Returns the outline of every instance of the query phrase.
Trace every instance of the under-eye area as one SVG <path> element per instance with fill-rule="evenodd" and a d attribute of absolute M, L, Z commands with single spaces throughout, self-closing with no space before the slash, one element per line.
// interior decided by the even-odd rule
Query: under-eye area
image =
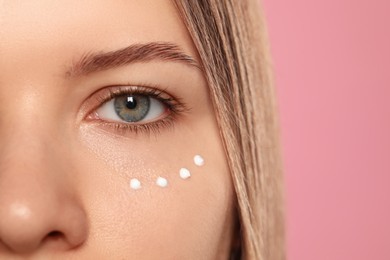
<path fill-rule="evenodd" d="M 179 174 L 178 175 L 182 180 L 186 180 L 188 179 L 192 176 L 191 172 L 192 171 L 188 168 L 183 167 L 178 170 Z M 159 175 L 156 179 L 155 184 L 160 187 L 167 187 L 168 185 L 168 178 L 160 176 Z M 136 178 L 132 178 L 130 181 L 130 188 L 134 190 L 139 190 L 141 187 L 141 182 L 140 180 Z M 202 156 L 200 155 L 195 155 L 193 159 L 196 166 L 203 166 L 204 164 L 204 160 Z M 177 178 L 175 174 L 174 176 L 176 177 Z"/>

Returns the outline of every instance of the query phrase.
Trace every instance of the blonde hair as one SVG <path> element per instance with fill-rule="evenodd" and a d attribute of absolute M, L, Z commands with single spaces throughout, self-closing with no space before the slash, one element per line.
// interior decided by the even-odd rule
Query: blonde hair
<path fill-rule="evenodd" d="M 257 0 L 199 0 L 195 1 L 175 0 L 176 5 L 190 33 L 201 59 L 205 76 L 208 82 L 211 96 L 215 110 L 236 194 L 240 228 L 242 259 L 252 259 L 273 260 L 285 259 L 284 246 L 284 229 L 282 197 L 282 168 L 280 152 L 278 118 L 275 101 L 269 51 L 263 13 Z"/>

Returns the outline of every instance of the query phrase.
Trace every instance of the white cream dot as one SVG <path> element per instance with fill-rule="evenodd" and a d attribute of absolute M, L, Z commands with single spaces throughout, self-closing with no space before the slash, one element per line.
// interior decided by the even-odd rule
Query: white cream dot
<path fill-rule="evenodd" d="M 130 186 L 133 190 L 137 190 L 141 188 L 141 183 L 138 179 L 134 178 L 130 180 Z"/>
<path fill-rule="evenodd" d="M 199 155 L 195 155 L 194 157 L 194 161 L 195 165 L 199 166 L 203 166 L 204 165 L 204 161 L 203 157 Z"/>
<path fill-rule="evenodd" d="M 188 179 L 191 175 L 189 170 L 185 168 L 181 168 L 179 173 L 181 178 L 184 179 Z"/>
<path fill-rule="evenodd" d="M 162 177 L 158 177 L 156 181 L 156 184 L 161 187 L 165 187 L 169 184 L 168 183 L 167 179 L 166 179 Z"/>

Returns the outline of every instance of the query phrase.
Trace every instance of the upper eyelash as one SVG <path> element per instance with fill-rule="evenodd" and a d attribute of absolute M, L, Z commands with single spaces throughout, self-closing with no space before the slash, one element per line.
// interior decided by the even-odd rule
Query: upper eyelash
<path fill-rule="evenodd" d="M 98 106 L 102 105 L 110 100 L 119 96 L 132 94 L 137 95 L 145 95 L 150 96 L 157 99 L 165 104 L 171 112 L 176 113 L 184 112 L 189 110 L 185 104 L 181 102 L 179 98 L 174 98 L 172 97 L 164 91 L 162 91 L 154 87 L 146 87 L 142 85 L 138 85 L 134 86 L 129 84 L 128 86 L 122 86 L 124 87 L 117 86 L 114 90 L 111 88 L 108 89 L 108 94 L 102 95 L 97 96 L 101 104 Z M 163 97 L 164 94 L 168 95 L 170 97 Z"/>

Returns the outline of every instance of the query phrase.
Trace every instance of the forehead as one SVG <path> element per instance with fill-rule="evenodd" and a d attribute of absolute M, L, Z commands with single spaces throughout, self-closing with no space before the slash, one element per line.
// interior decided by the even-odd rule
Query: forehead
<path fill-rule="evenodd" d="M 125 47 L 133 43 L 160 41 L 173 42 L 177 44 L 185 51 L 196 56 L 193 46 L 187 31 L 172 1 L 168 0 L 64 0 L 43 0 L 37 1 L 19 0 L 0 1 L 0 55 L 2 56 L 1 67 L 5 66 L 4 61 L 19 60 L 14 57 L 22 59 L 29 57 L 31 61 L 43 61 L 48 58 L 59 61 L 67 58 L 71 55 L 96 50 L 111 50 Z"/>

